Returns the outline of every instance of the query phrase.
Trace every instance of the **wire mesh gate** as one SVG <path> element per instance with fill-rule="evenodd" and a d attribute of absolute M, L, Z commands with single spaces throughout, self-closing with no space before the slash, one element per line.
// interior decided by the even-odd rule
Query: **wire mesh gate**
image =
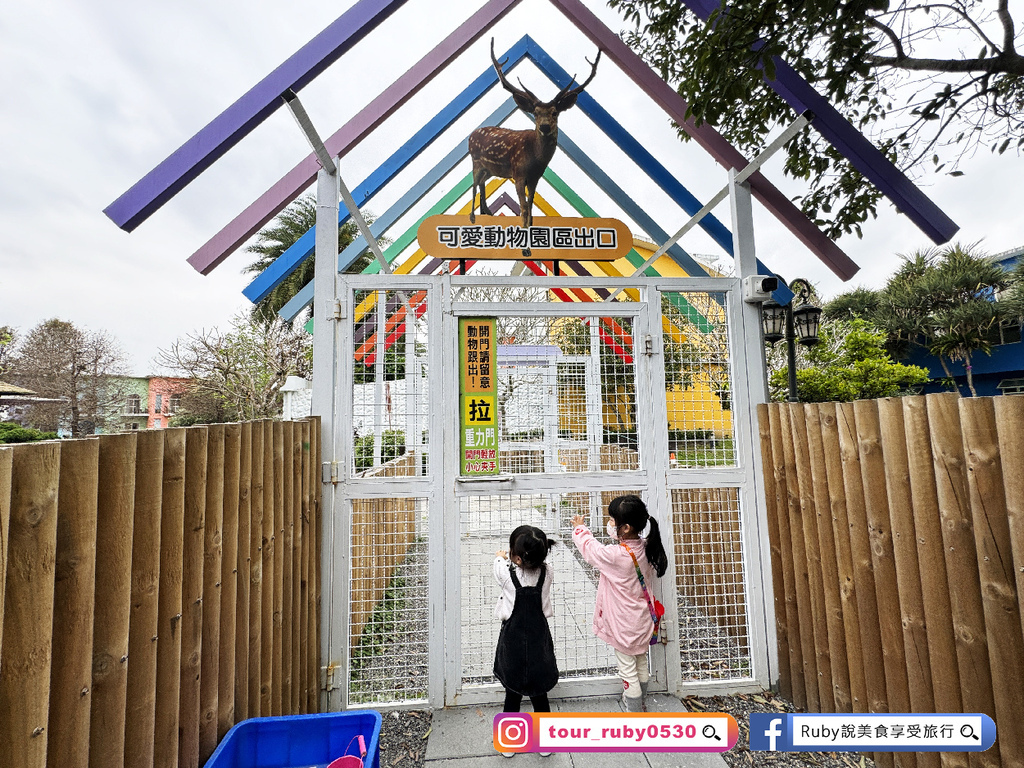
<path fill-rule="evenodd" d="M 559 542 L 548 558 L 554 574 L 552 631 L 562 678 L 552 696 L 598 695 L 619 691 L 612 652 L 590 631 L 597 575 L 572 546 L 569 519 L 582 513 L 602 540 L 607 502 L 624 492 L 641 495 L 660 522 L 671 564 L 661 583 L 668 642 L 652 649 L 652 687 L 670 691 L 757 688 L 767 681 L 765 632 L 760 593 L 758 527 L 753 513 L 751 408 L 733 407 L 749 401 L 744 370 L 732 353 L 742 328 L 734 297 L 739 281 L 728 279 L 639 280 L 603 303 L 624 281 L 607 290 L 583 278 L 491 279 L 445 276 L 391 279 L 387 291 L 374 289 L 366 278 L 348 278 L 351 334 L 343 334 L 338 409 L 342 464 L 335 520 L 329 658 L 341 661 L 329 682 L 341 707 L 499 702 L 502 690 L 490 671 L 499 627 L 492 614 L 499 590 L 492 575 L 495 550 L 507 548 L 509 532 L 519 524 L 534 524 Z M 499 475 L 487 479 L 459 477 L 457 324 L 464 315 L 496 318 Z"/>

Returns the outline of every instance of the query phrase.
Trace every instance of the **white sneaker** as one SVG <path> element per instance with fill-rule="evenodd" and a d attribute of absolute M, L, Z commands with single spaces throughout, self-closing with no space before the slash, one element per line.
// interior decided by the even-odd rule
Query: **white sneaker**
<path fill-rule="evenodd" d="M 501 755 L 506 758 L 512 758 L 516 756 L 516 752 L 502 752 Z"/>
<path fill-rule="evenodd" d="M 547 757 L 551 756 L 552 752 L 542 752 L 538 753 L 540 757 Z"/>

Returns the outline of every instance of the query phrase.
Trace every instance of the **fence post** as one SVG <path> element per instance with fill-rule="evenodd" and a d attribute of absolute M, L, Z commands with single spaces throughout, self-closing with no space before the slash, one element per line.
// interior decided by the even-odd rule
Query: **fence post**
<path fill-rule="evenodd" d="M 805 418 L 809 466 L 813 491 L 824 603 L 827 629 L 828 657 L 825 661 L 831 666 L 832 694 L 836 712 L 851 712 L 852 706 L 847 648 L 840 591 L 830 492 L 825 464 L 820 412 L 817 404 L 806 404 L 803 409 Z"/>
<path fill-rule="evenodd" d="M 290 448 L 290 470 L 292 474 L 291 524 L 292 536 L 292 607 L 290 628 L 292 639 L 292 672 L 291 714 L 300 714 L 304 711 L 302 695 L 301 637 L 302 539 L 301 500 L 303 484 L 302 479 L 302 451 L 303 435 L 301 422 L 293 422 L 292 442 Z"/>
<path fill-rule="evenodd" d="M 951 620 L 932 622 L 927 625 L 927 639 L 935 712 L 963 712 L 957 656 L 942 534 L 926 399 L 923 395 L 902 398 L 907 445 L 908 473 L 923 602 L 924 616 L 948 616 Z M 945 752 L 940 754 L 943 768 L 963 768 L 969 764 L 966 753 Z"/>
<path fill-rule="evenodd" d="M 276 575 L 274 566 L 275 544 L 274 473 L 273 465 L 274 451 L 274 436 L 273 421 L 263 419 L 257 428 L 262 427 L 263 435 L 263 511 L 261 531 L 262 561 L 261 617 L 262 621 L 260 640 L 260 713 L 264 716 L 278 714 L 273 705 L 273 691 L 278 682 L 274 675 L 274 614 L 277 609 L 274 602 L 275 593 L 274 584 Z"/>
<path fill-rule="evenodd" d="M 856 431 L 862 476 L 868 539 L 874 577 L 886 682 L 886 694 L 890 712 L 910 712 L 910 703 L 907 667 L 904 646 L 898 587 L 886 486 L 885 460 L 883 456 L 877 402 L 873 400 L 858 400 L 853 405 L 856 418 Z M 916 766 L 916 756 L 908 751 L 894 754 L 896 764 L 910 768 Z"/>
<path fill-rule="evenodd" d="M 995 712 L 988 644 L 986 638 L 980 581 L 967 482 L 959 408 L 957 394 L 926 395 L 927 412 L 931 429 L 931 442 L 950 596 L 964 711 L 985 713 L 994 718 Z M 988 751 L 977 754 L 978 763 L 985 766 L 999 766 L 998 757 Z"/>
<path fill-rule="evenodd" d="M 124 764 L 125 720 L 130 613 L 132 545 L 134 515 L 136 434 L 100 436 L 99 490 L 97 526 L 95 612 L 93 655 L 93 686 L 90 733 L 89 764 L 98 768 Z"/>
<path fill-rule="evenodd" d="M 807 702 L 800 634 L 800 619 L 796 599 L 796 584 L 789 514 L 789 492 L 784 448 L 785 436 L 781 418 L 782 406 L 776 402 L 768 405 L 772 443 L 773 471 L 776 487 L 777 507 L 785 599 L 785 611 L 791 676 L 790 687 L 793 702 L 800 708 L 806 708 Z"/>
<path fill-rule="evenodd" d="M 4 611 L 3 670 L 0 680 L 0 765 L 4 768 L 36 768 L 45 764 L 48 740 L 48 716 L 55 565 L 60 444 L 55 441 L 21 445 L 13 449 L 6 590 Z"/>
<path fill-rule="evenodd" d="M 816 678 L 820 711 L 828 713 L 835 712 L 835 702 L 831 664 L 818 529 L 818 515 L 816 507 L 809 450 L 809 441 L 804 406 L 799 404 L 786 405 L 789 413 L 797 479 L 798 498 L 807 568 L 809 597 L 814 641 Z"/>
<path fill-rule="evenodd" d="M 868 703 L 860 629 L 860 624 L 855 582 L 853 577 L 854 569 L 840 447 L 836 403 L 822 403 L 817 406 L 819 418 L 826 480 L 829 489 L 833 544 L 836 555 L 837 572 L 843 576 L 837 581 L 842 614 L 843 634 L 845 638 L 847 667 L 850 686 L 851 707 L 854 712 L 868 712 Z"/>
<path fill-rule="evenodd" d="M 152 768 L 154 761 L 154 746 L 157 687 L 157 663 L 159 620 L 159 596 L 164 439 L 165 430 L 145 430 L 138 433 L 135 466 L 135 492 L 132 552 L 131 601 L 124 761 L 127 768 Z"/>
<path fill-rule="evenodd" d="M 764 402 L 757 405 L 757 412 L 762 459 L 767 515 L 767 527 L 771 560 L 772 579 L 778 655 L 778 680 L 779 690 L 785 698 L 792 698 L 790 680 L 789 651 L 785 612 L 785 596 L 782 557 L 780 543 L 777 488 L 773 469 L 774 463 L 768 407 Z"/>
<path fill-rule="evenodd" d="M 184 531 L 185 429 L 172 429 L 165 432 L 164 443 L 160 556 L 159 621 L 157 656 L 157 690 L 155 720 L 154 764 L 160 768 L 178 768 L 179 694 L 180 686 L 183 545 Z"/>
<path fill-rule="evenodd" d="M 10 521 L 13 448 L 0 448 L 0 650 L 2 648 L 4 621 L 4 603 L 8 554 L 9 525 Z"/>
<path fill-rule="evenodd" d="M 202 572 L 202 608 L 200 681 L 199 764 L 204 764 L 217 746 L 220 678 L 219 662 L 221 650 L 221 610 L 223 543 L 222 529 L 224 514 L 225 470 L 225 427 L 221 423 L 206 427 L 208 437 L 206 470 L 204 545 Z"/>
<path fill-rule="evenodd" d="M 800 491 L 796 468 L 796 460 L 792 424 L 792 406 L 783 403 L 780 408 L 780 424 L 782 431 L 782 444 L 787 482 L 787 494 L 789 525 L 795 580 L 796 603 L 799 616 L 799 630 L 807 711 L 820 712 L 820 702 L 816 662 L 814 631 L 814 617 L 811 605 L 809 575 L 800 504 Z"/>
<path fill-rule="evenodd" d="M 311 644 L 314 640 L 310 630 L 311 600 L 312 592 L 310 559 L 311 555 L 310 500 L 311 495 L 319 486 L 312 482 L 311 433 L 312 423 L 306 419 L 302 424 L 301 469 L 302 482 L 301 511 L 301 612 L 299 617 L 300 631 L 300 713 L 305 714 L 311 711 L 309 705 L 311 695 L 310 660 L 313 654 Z"/>
<path fill-rule="evenodd" d="M 1013 562 L 994 407 L 991 398 L 966 398 L 959 401 L 975 542 L 980 574 L 982 599 L 991 666 L 995 672 L 992 683 L 997 721 L 1000 725 L 999 750 L 1004 766 L 1024 765 L 1024 640 L 1020 631 L 1021 619 Z M 1019 474 L 1024 467 L 1018 465 L 1009 470 Z"/>
<path fill-rule="evenodd" d="M 292 422 L 285 422 L 281 424 L 283 431 L 281 458 L 282 484 L 282 525 L 279 541 L 280 556 L 282 567 L 278 580 L 282 588 L 281 618 L 282 642 L 280 654 L 282 659 L 281 693 L 282 705 L 282 714 L 294 714 L 292 698 L 293 649 L 292 640 L 292 601 L 293 587 L 292 552 L 294 543 L 292 506 L 293 493 L 292 448 L 294 437 L 294 426 Z"/>
<path fill-rule="evenodd" d="M 1024 466 L 1024 441 L 1020 440 L 1024 432 L 1024 398 L 1010 397 L 997 397 L 995 401 L 996 421 L 998 425 L 998 437 L 1003 466 L 1012 470 L 1004 472 L 1003 477 L 1014 570 L 1016 577 L 1018 599 L 1024 632 L 1024 473 L 1012 469 Z M 2 504 L 2 481 L 0 481 L 0 504 Z"/>
<path fill-rule="evenodd" d="M 252 541 L 251 526 L 253 438 L 252 423 L 240 424 L 238 508 L 238 542 L 236 583 L 237 589 L 234 657 L 235 661 L 235 704 L 233 721 L 238 722 L 253 716 L 249 696 L 250 685 L 251 633 L 250 609 L 251 605 L 252 551 Z"/>
<path fill-rule="evenodd" d="M 322 433 L 320 416 L 313 416 L 311 425 L 310 498 L 310 566 L 311 578 L 309 630 L 310 634 L 309 687 L 308 709 L 312 714 L 320 711 L 320 672 L 322 655 L 321 640 L 322 580 L 322 519 L 325 511 L 321 506 L 322 492 L 320 472 L 322 457 Z M 327 513 L 333 515 L 333 510 L 326 510 Z"/>
<path fill-rule="evenodd" d="M 262 674 L 261 663 L 263 591 L 263 558 L 264 488 L 264 431 L 262 422 L 255 422 L 251 425 L 250 544 L 249 580 L 248 685 L 248 717 L 256 717 L 270 714 L 268 710 L 262 711 L 260 689 Z"/>
<path fill-rule="evenodd" d="M 854 403 L 838 403 L 837 408 L 837 420 L 847 508 L 854 578 L 857 582 L 857 596 L 863 659 L 869 712 L 889 712 L 884 665 L 877 662 L 883 658 L 880 622 L 863 484 L 855 409 Z M 887 768 L 894 765 L 894 754 L 875 752 L 874 761 Z"/>
<path fill-rule="evenodd" d="M 91 707 L 97 520 L 99 476 L 99 440 L 70 440 L 61 444 L 57 518 L 57 531 L 52 650 L 53 663 L 50 676 L 49 732 L 58 735 L 47 743 L 47 765 L 58 767 L 88 764 Z"/>
<path fill-rule="evenodd" d="M 273 577 L 272 583 L 273 599 L 272 630 L 272 656 L 273 686 L 271 696 L 273 715 L 284 715 L 283 705 L 284 699 L 284 653 L 283 613 L 284 601 L 284 507 L 284 449 L 283 442 L 284 434 L 283 423 L 279 421 L 272 421 L 273 447 Z"/>
<path fill-rule="evenodd" d="M 934 700 L 920 572 L 918 560 L 908 459 L 908 444 L 901 398 L 886 398 L 877 401 L 881 446 L 884 453 L 884 466 L 900 614 L 902 622 L 910 712 L 936 712 Z M 919 768 L 934 768 L 940 764 L 939 752 L 923 752 L 916 755 Z"/>
<path fill-rule="evenodd" d="M 224 438 L 224 465 L 222 534 L 220 626 L 219 630 L 218 685 L 217 742 L 221 740 L 235 722 L 236 645 L 241 646 L 236 643 L 238 584 L 239 525 L 241 430 L 241 424 L 234 423 L 225 425 Z"/>

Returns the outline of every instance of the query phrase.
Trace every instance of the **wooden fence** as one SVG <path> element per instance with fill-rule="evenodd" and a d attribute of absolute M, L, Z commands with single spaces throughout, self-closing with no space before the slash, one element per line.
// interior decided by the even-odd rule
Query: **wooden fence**
<path fill-rule="evenodd" d="M 1024 397 L 968 398 L 944 394 L 836 404 L 772 404 L 758 409 L 768 510 L 781 690 L 799 706 L 818 712 L 981 712 L 993 717 L 997 726 L 997 746 L 983 753 L 887 753 L 874 756 L 881 765 L 920 766 L 1024 766 Z"/>
<path fill-rule="evenodd" d="M 252 716 L 315 712 L 318 708 L 320 592 L 319 423 L 307 422 L 259 422 L 174 429 L 0 447 L 0 767 L 128 766 L 138 768 L 202 765 L 232 724 Z"/>

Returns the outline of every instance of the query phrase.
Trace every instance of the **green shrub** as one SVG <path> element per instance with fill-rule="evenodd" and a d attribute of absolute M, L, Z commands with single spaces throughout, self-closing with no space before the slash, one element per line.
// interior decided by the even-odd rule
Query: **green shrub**
<path fill-rule="evenodd" d="M 398 430 L 385 430 L 382 435 L 382 462 L 386 463 L 405 454 L 405 438 L 404 431 Z M 374 437 L 372 433 L 355 439 L 355 463 L 356 471 L 363 471 L 373 467 L 374 455 Z"/>
<path fill-rule="evenodd" d="M 45 440 L 57 439 L 58 435 L 54 432 L 42 432 L 38 430 L 30 428 L 26 428 L 14 422 L 0 422 L 0 444 L 7 443 L 24 443 Z"/>

